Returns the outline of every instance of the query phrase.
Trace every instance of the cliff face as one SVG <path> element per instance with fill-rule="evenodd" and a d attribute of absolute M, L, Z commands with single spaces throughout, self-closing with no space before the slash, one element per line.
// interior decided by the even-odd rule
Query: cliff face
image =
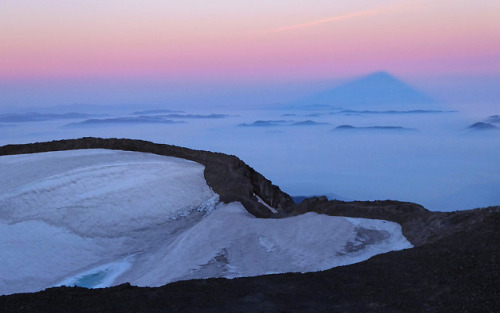
<path fill-rule="evenodd" d="M 260 203 L 254 195 L 259 196 L 264 202 L 277 210 L 280 215 L 285 215 L 293 210 L 294 204 L 290 196 L 283 192 L 271 182 L 235 156 L 206 151 L 196 150 L 165 144 L 156 144 L 148 141 L 125 139 L 107 139 L 87 137 L 86 138 L 17 145 L 7 145 L 0 148 L 0 155 L 7 155 L 81 149 L 108 149 L 151 153 L 182 158 L 203 164 L 206 168 L 204 174 L 208 184 L 214 191 L 220 195 L 220 200 L 226 203 L 237 201 L 241 202 L 250 213 L 257 217 L 269 217 L 273 215 L 267 207 Z"/>

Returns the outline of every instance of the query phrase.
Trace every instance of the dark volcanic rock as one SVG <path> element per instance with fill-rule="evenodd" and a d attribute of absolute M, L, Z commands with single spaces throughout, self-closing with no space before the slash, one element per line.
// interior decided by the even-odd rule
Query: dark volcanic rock
<path fill-rule="evenodd" d="M 313 273 L 291 273 L 231 279 L 207 279 L 175 282 L 158 288 L 142 288 L 125 285 L 102 289 L 93 289 L 58 287 L 35 293 L 0 296 L 0 312 L 298 312 L 500 312 L 500 207 L 454 212 L 431 212 L 417 204 L 395 201 L 362 201 L 346 202 L 317 197 L 306 199 L 299 204 L 293 204 L 291 198 L 235 156 L 189 149 L 137 140 L 83 138 L 24 145 L 11 145 L 0 147 L 0 155 L 75 149 L 102 148 L 147 152 L 184 158 L 204 164 L 206 180 L 223 201 L 241 201 L 250 212 L 257 216 L 269 216 L 270 212 L 253 197 L 254 193 L 281 211 L 277 216 L 284 217 L 312 211 L 322 214 L 390 220 L 401 224 L 405 236 L 414 244 L 415 248 L 378 255 L 364 262 Z"/>
<path fill-rule="evenodd" d="M 249 212 L 258 217 L 268 217 L 272 215 L 268 208 L 258 202 L 254 195 L 255 193 L 268 204 L 277 209 L 281 214 L 285 214 L 291 210 L 294 204 L 290 196 L 283 192 L 264 177 L 235 156 L 206 151 L 194 150 L 170 145 L 158 144 L 140 140 L 122 139 L 107 139 L 88 137 L 85 138 L 20 145 L 7 145 L 0 148 L 0 155 L 18 154 L 78 149 L 106 149 L 145 152 L 188 159 L 205 165 L 204 177 L 211 188 L 220 195 L 221 202 L 227 202 L 240 201 Z"/>
<path fill-rule="evenodd" d="M 302 214 L 306 212 L 314 212 L 334 216 L 340 216 L 366 218 L 381 219 L 395 222 L 401 225 L 403 233 L 408 240 L 415 246 L 419 246 L 432 243 L 438 240 L 466 229 L 483 222 L 484 218 L 483 214 L 481 210 L 472 210 L 449 212 L 432 212 L 417 204 L 406 202 L 402 202 L 389 200 L 381 201 L 357 201 L 347 202 L 336 200 L 329 201 L 326 197 L 314 197 L 304 200 L 299 204 L 297 204 L 293 214 Z"/>
<path fill-rule="evenodd" d="M 500 228 L 500 207 L 468 212 L 477 221 L 455 233 L 428 244 L 411 249 L 382 254 L 360 263 L 315 273 L 292 273 L 233 279 L 214 279 L 183 281 L 170 284 L 157 288 L 141 288 L 124 285 L 105 289 L 89 290 L 81 288 L 53 288 L 33 294 L 18 294 L 0 297 L 0 312 L 228 312 L 382 312 L 386 313 L 407 312 L 500 312 Z M 464 216 L 460 216 L 455 221 L 458 225 Z"/>

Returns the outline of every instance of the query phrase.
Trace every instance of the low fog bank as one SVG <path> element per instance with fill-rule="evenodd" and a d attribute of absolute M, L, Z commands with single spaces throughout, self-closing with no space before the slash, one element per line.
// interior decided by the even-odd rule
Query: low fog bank
<path fill-rule="evenodd" d="M 324 95 L 326 91 L 339 97 L 339 92 L 356 88 L 367 88 L 364 79 L 353 83 L 342 81 L 312 81 L 306 84 L 297 82 L 263 85 L 234 83 L 223 88 L 218 84 L 198 86 L 190 91 L 185 85 L 162 83 L 148 85 L 145 81 L 130 90 L 123 84 L 103 85 L 91 93 L 96 87 L 87 82 L 81 84 L 79 88 L 68 88 L 63 84 L 55 89 L 60 91 L 58 101 L 50 103 L 49 88 L 43 88 L 25 96 L 14 97 L 23 89 L 2 87 L 0 112 L 0 145 L 92 136 L 140 139 L 237 155 L 292 196 L 335 194 L 345 199 L 362 200 L 391 199 L 416 202 L 431 210 L 452 211 L 500 204 L 500 196 L 497 191 L 500 183 L 500 131 L 469 127 L 475 123 L 489 121 L 488 117 L 500 113 L 500 108 L 494 100 L 500 98 L 499 92 L 490 87 L 498 81 L 495 77 L 485 81 L 469 79 L 454 84 L 443 79 L 415 81 L 419 91 L 436 101 L 421 107 L 417 104 L 368 107 L 358 107 L 319 103 L 301 103 L 297 100 L 314 98 L 314 94 Z M 403 91 L 413 87 L 403 80 L 383 74 L 393 85 Z M 61 105 L 75 102 L 68 99 L 78 99 L 87 104 Z M 102 105 L 107 103 L 129 103 L 125 105 Z M 43 120 L 32 120 L 42 115 Z M 40 103 L 39 107 L 27 104 Z"/>

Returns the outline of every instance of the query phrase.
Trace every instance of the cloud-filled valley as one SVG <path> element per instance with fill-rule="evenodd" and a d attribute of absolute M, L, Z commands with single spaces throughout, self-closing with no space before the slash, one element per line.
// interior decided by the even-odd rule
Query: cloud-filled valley
<path fill-rule="evenodd" d="M 78 113 L 77 106 L 59 107 L 56 114 L 53 108 L 41 109 L 30 116 L 44 116 L 47 112 L 60 118 L 55 119 L 17 123 L 1 123 L 0 144 L 21 143 L 90 136 L 102 137 L 133 138 L 237 155 L 248 162 L 291 195 L 303 195 L 338 194 L 350 199 L 397 199 L 419 203 L 432 210 L 455 210 L 496 204 L 499 198 L 491 194 L 478 194 L 465 204 L 460 205 L 453 201 L 444 201 L 450 195 L 465 189 L 473 190 L 477 184 L 495 185 L 500 180 L 498 131 L 485 132 L 471 131 L 470 125 L 480 122 L 497 127 L 498 112 L 487 111 L 479 116 L 457 110 L 451 104 L 440 104 L 423 108 L 416 104 L 380 106 L 375 103 L 369 108 L 342 103 L 330 104 L 292 103 L 288 105 L 279 104 L 262 107 L 247 107 L 243 106 L 194 108 L 186 107 L 151 107 L 134 105 L 101 107 L 97 110 L 92 105 L 82 106 L 80 112 L 87 112 L 86 108 L 93 108 L 105 117 L 86 118 Z M 389 81 L 389 87 L 398 79 L 385 77 L 382 81 Z M 59 117 L 73 116 L 71 123 Z M 365 79 L 362 86 L 367 89 Z"/>

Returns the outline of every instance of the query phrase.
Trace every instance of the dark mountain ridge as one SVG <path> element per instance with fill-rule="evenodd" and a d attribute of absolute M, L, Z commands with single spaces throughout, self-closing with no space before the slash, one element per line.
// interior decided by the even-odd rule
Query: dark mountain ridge
<path fill-rule="evenodd" d="M 293 199 L 264 177 L 235 156 L 207 151 L 196 150 L 163 144 L 156 144 L 148 141 L 127 139 L 106 139 L 90 137 L 85 138 L 64 140 L 20 145 L 8 145 L 0 147 L 0 155 L 6 155 L 84 149 L 105 149 L 131 151 L 151 153 L 182 158 L 200 163 L 206 167 L 204 174 L 208 184 L 220 197 L 221 201 L 228 203 L 235 201 L 241 202 L 250 213 L 258 217 L 268 217 L 272 214 L 267 207 L 259 203 L 255 195 L 259 196 L 265 202 L 278 210 L 283 215 L 293 208 Z"/>
<path fill-rule="evenodd" d="M 86 138 L 0 147 L 0 155 L 5 155 L 65 150 L 98 148 L 146 152 L 189 159 L 205 165 L 205 177 L 208 183 L 224 202 L 240 201 L 250 213 L 258 217 L 278 218 L 296 215 L 311 211 L 328 215 L 384 219 L 401 224 L 403 233 L 416 248 L 382 254 L 360 263 L 313 273 L 291 273 L 232 279 L 208 279 L 177 282 L 156 288 L 142 288 L 125 285 L 110 288 L 90 290 L 82 288 L 58 287 L 35 293 L 0 296 L 0 312 L 361 312 L 500 312 L 500 207 L 453 212 L 430 212 L 418 204 L 395 201 L 330 201 L 325 197 L 313 197 L 295 205 L 289 196 L 245 163 L 234 156 L 128 139 Z M 278 214 L 272 214 L 254 195 L 277 209 Z"/>

